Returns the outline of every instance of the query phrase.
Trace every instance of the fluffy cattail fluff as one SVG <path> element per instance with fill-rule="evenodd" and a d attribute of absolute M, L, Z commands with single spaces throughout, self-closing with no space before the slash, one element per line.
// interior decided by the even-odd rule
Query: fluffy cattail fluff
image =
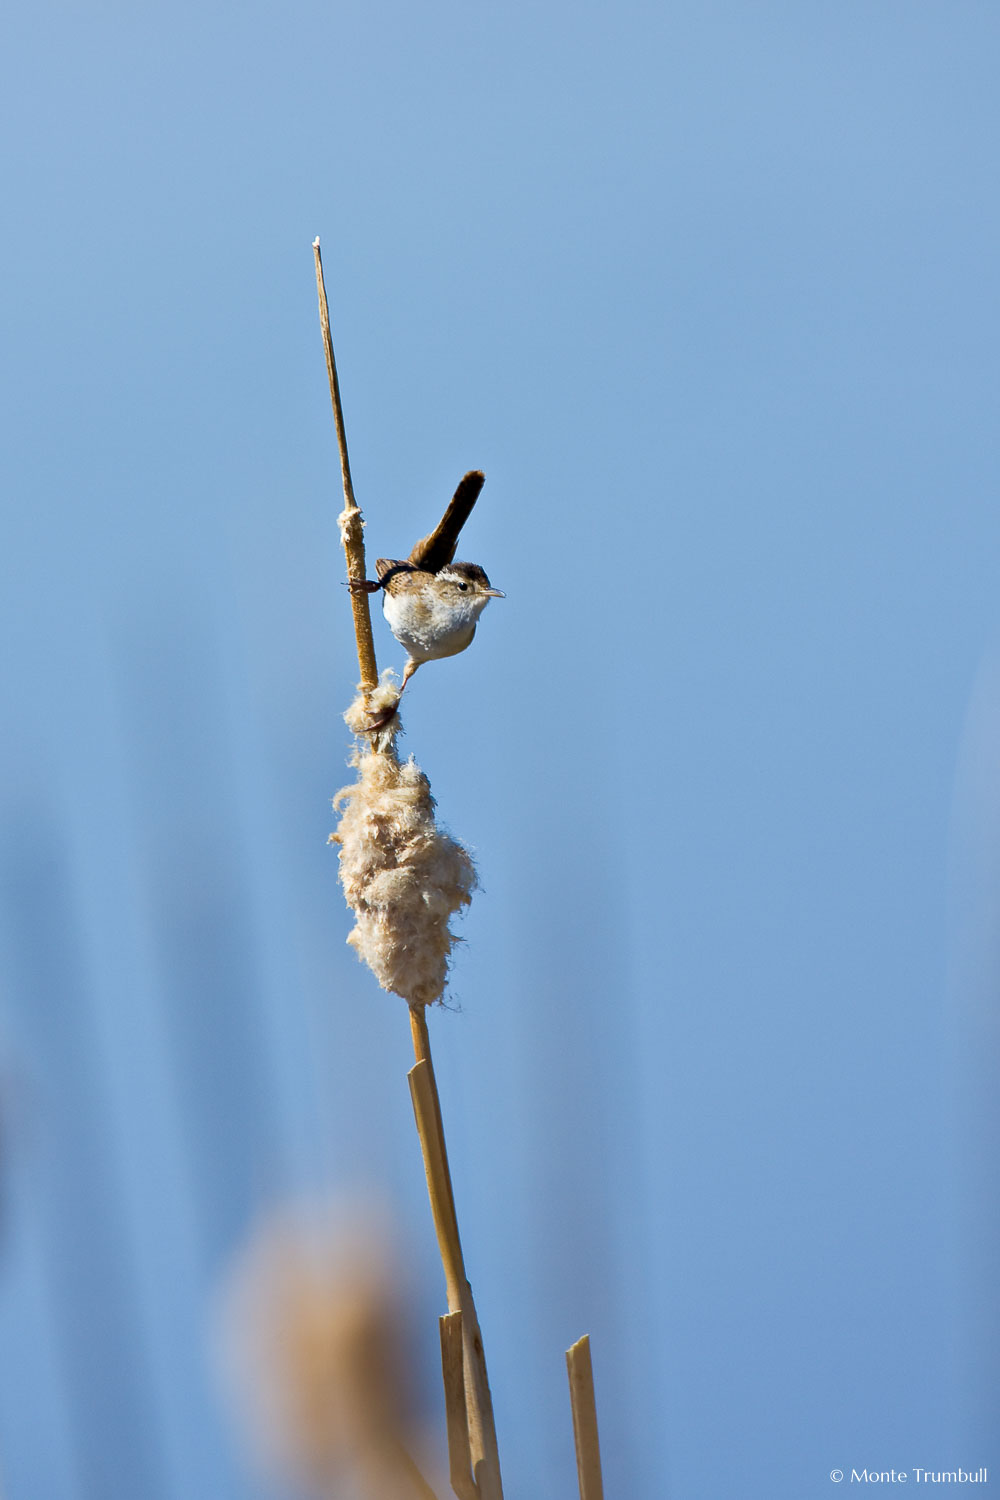
<path fill-rule="evenodd" d="M 222 1372 L 255 1454 L 264 1467 L 309 1496 L 352 1495 L 371 1500 L 409 1500 L 416 1492 L 407 1474 L 413 1468 L 406 1451 L 421 1446 L 414 1407 L 417 1376 L 400 1283 L 404 1280 L 382 1225 L 363 1216 L 337 1221 L 324 1216 L 288 1213 L 260 1225 L 228 1274 L 219 1308 L 217 1348 Z"/>
<path fill-rule="evenodd" d="M 385 749 L 356 751 L 357 782 L 336 794 L 334 808 L 344 808 L 333 841 L 339 844 L 340 880 L 357 922 L 347 940 L 370 967 L 381 986 L 419 1007 L 440 999 L 446 983 L 450 953 L 458 940 L 449 929 L 450 918 L 469 902 L 478 880 L 469 852 L 437 827 L 429 782 L 412 757 L 401 764 L 394 749 L 394 732 L 385 732 Z M 352 728 L 361 727 L 371 711 L 358 699 L 344 717 Z"/>

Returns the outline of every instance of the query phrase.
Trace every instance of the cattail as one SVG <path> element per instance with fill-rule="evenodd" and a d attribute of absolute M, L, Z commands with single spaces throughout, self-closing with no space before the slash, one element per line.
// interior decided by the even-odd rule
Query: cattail
<path fill-rule="evenodd" d="M 359 773 L 356 781 L 336 794 L 333 807 L 344 809 L 332 841 L 339 845 L 340 881 L 356 922 L 347 940 L 371 969 L 382 987 L 404 998 L 412 1006 L 423 1007 L 440 999 L 446 983 L 451 952 L 459 940 L 448 927 L 452 916 L 469 903 L 478 880 L 470 853 L 437 826 L 429 782 L 412 757 L 402 763 L 395 752 L 394 735 L 385 734 L 389 743 L 379 750 L 358 749 L 352 759 Z M 372 713 L 374 694 L 357 698 L 345 717 L 352 729 Z"/>
<path fill-rule="evenodd" d="M 260 1461 L 308 1495 L 325 1497 L 348 1488 L 369 1500 L 407 1500 L 430 1493 L 409 1455 L 413 1441 L 412 1394 L 416 1381 L 399 1287 L 402 1279 L 383 1232 L 356 1214 L 340 1220 L 286 1214 L 260 1225 L 230 1273 L 223 1310 L 221 1350 L 229 1384 Z"/>
<path fill-rule="evenodd" d="M 352 758 L 359 777 L 333 799 L 344 811 L 331 841 L 340 845 L 340 880 L 356 923 L 347 940 L 372 970 L 381 986 L 408 1000 L 415 1061 L 409 1080 L 448 1299 L 448 1313 L 440 1319 L 450 1477 L 453 1492 L 465 1500 L 503 1500 L 499 1453 L 481 1332 L 462 1252 L 425 1008 L 442 997 L 455 938 L 449 927 L 450 918 L 470 901 L 478 879 L 469 853 L 437 827 L 429 783 L 412 758 L 401 764 L 396 749 L 400 692 L 390 672 L 378 674 L 370 620 L 362 517 L 354 496 L 318 238 L 313 244 L 321 323 L 346 506 L 338 521 L 346 557 L 359 666 L 360 693 L 344 716 L 359 741 Z M 581 1500 L 600 1500 L 603 1494 L 589 1340 L 584 1337 L 567 1352 Z M 483 482 L 476 470 L 465 477 Z"/>

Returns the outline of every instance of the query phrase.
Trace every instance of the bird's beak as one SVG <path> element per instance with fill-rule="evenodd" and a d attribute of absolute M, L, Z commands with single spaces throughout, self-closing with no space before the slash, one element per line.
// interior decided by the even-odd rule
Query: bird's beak
<path fill-rule="evenodd" d="M 501 591 L 491 588 L 489 588 L 482 591 L 486 596 L 492 598 L 504 598 L 505 594 Z"/>

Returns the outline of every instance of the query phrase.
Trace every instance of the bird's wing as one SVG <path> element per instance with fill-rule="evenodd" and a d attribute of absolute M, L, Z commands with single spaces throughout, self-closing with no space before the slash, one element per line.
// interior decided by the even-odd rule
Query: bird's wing
<path fill-rule="evenodd" d="M 390 575 L 395 576 L 413 572 L 413 565 L 408 561 L 396 559 L 377 558 L 376 563 L 376 575 L 380 586 L 384 586 L 387 579 Z"/>
<path fill-rule="evenodd" d="M 479 471 L 470 471 L 463 477 L 438 526 L 414 546 L 409 556 L 409 562 L 419 568 L 436 573 L 454 559 L 461 530 L 468 519 L 485 482 L 485 475 Z"/>

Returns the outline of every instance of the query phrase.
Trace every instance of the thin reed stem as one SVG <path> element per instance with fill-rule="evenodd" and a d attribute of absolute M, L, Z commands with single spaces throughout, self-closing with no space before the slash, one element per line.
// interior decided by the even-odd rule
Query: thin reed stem
<path fill-rule="evenodd" d="M 589 1336 L 584 1334 L 566 1353 L 574 1431 L 580 1500 L 603 1500 L 603 1484 L 599 1449 L 596 1404 Z"/>
<path fill-rule="evenodd" d="M 478 1500 L 478 1492 L 473 1476 L 465 1386 L 462 1316 L 457 1310 L 440 1317 L 443 1383 L 445 1392 L 446 1424 L 449 1459 L 449 1477 L 452 1488 L 459 1500 Z"/>
<path fill-rule="evenodd" d="M 346 556 L 349 583 L 360 583 L 366 579 L 366 569 L 362 514 L 355 500 L 351 475 L 343 411 L 332 338 L 319 239 L 313 242 L 321 327 L 342 475 L 345 509 L 341 519 L 341 533 Z M 368 593 L 351 588 L 351 600 L 362 690 L 367 694 L 378 686 L 379 679 L 375 653 Z"/>
<path fill-rule="evenodd" d="M 480 1327 L 472 1293 L 466 1276 L 442 1123 L 440 1100 L 434 1072 L 424 1007 L 411 1007 L 411 1026 L 417 1060 L 409 1075 L 412 1099 L 427 1180 L 428 1192 L 445 1278 L 449 1312 L 461 1312 L 469 1439 L 474 1473 L 481 1500 L 502 1500 L 503 1492 L 493 1409 Z"/>

